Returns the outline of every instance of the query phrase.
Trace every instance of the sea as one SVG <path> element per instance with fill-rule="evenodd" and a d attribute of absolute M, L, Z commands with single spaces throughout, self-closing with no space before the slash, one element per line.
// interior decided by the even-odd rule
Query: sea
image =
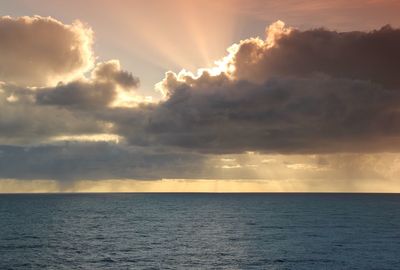
<path fill-rule="evenodd" d="M 0 270 L 15 269 L 87 269 L 91 270 L 104 269 L 288 269 L 300 270 L 349 269 L 371 270 L 400 269 L 400 195 L 390 194 L 324 194 L 278 193 L 256 194 L 143 194 L 130 193 L 126 194 L 38 194 L 0 195 Z"/>

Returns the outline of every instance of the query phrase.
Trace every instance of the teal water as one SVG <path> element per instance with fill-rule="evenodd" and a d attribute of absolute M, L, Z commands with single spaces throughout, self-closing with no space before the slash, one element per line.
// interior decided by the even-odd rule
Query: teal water
<path fill-rule="evenodd" d="M 400 269 L 400 195 L 354 194 L 119 194 L 58 195 L 0 195 L 0 269 L 294 269 L 380 269 Z"/>

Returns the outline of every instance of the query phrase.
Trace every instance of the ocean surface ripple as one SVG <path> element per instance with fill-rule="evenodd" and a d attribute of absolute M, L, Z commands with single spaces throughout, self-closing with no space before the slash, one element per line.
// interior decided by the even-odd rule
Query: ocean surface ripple
<path fill-rule="evenodd" d="M 356 194 L 62 194 L 55 195 L 0 195 L 0 269 L 58 269 L 251 269 L 292 269 L 296 270 L 335 269 L 400 269 L 400 195 Z"/>

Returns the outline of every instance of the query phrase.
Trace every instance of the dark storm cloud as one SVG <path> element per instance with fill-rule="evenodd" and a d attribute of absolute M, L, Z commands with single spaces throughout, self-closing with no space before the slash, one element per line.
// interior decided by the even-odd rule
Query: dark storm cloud
<path fill-rule="evenodd" d="M 131 73 L 121 70 L 118 60 L 98 64 L 92 71 L 89 78 L 78 79 L 51 87 L 32 89 L 2 85 L 0 130 L 3 139 L 22 137 L 26 141 L 60 135 L 112 133 L 122 136 L 132 145 L 165 147 L 169 149 L 176 147 L 190 151 L 214 153 L 241 153 L 245 151 L 257 151 L 269 153 L 316 153 L 400 151 L 400 78 L 397 65 L 400 61 L 400 30 L 387 27 L 371 32 L 356 32 L 340 33 L 323 29 L 304 31 L 285 28 L 281 21 L 268 28 L 266 40 L 250 39 L 242 41 L 236 47 L 231 49 L 226 71 L 216 76 L 204 71 L 201 76 L 169 73 L 159 86 L 166 95 L 165 100 L 152 104 L 141 104 L 132 108 L 116 108 L 111 106 L 119 90 L 128 91 L 138 86 L 139 81 Z"/>
<path fill-rule="evenodd" d="M 94 60 L 92 49 L 92 30 L 81 23 L 77 21 L 70 25 L 63 24 L 55 19 L 48 17 L 47 18 L 38 16 L 13 18 L 5 16 L 0 18 L 0 81 L 3 81 L 20 85 L 31 86 L 44 86 L 72 76 L 77 76 L 88 70 L 93 64 Z"/>
<path fill-rule="evenodd" d="M 119 61 L 113 60 L 97 64 L 86 79 L 83 73 L 90 70 L 94 63 L 94 59 L 92 50 L 93 36 L 92 30 L 78 21 L 70 25 L 64 24 L 50 17 L 33 16 L 16 18 L 0 17 L 0 143 L 34 143 L 56 136 L 99 133 L 107 132 L 106 124 L 101 119 L 97 119 L 91 111 L 103 108 L 110 105 L 115 99 L 118 91 L 130 91 L 138 86 L 139 80 L 130 73 L 121 69 Z"/>
<path fill-rule="evenodd" d="M 117 94 L 117 86 L 121 87 L 123 91 L 128 91 L 135 88 L 139 85 L 139 79 L 135 77 L 130 73 L 121 69 L 118 60 L 112 60 L 111 61 L 99 63 L 93 71 L 89 80 L 77 80 L 66 84 L 60 83 L 55 87 L 42 88 L 37 90 L 35 94 L 36 98 L 38 104 L 48 105 L 69 106 L 79 108 L 99 108 L 108 106 L 113 102 Z"/>
<path fill-rule="evenodd" d="M 0 88 L 0 144 L 3 143 L 31 144 L 46 140 L 50 137 L 65 135 L 102 133 L 106 131 L 106 126 L 104 122 L 94 117 L 92 113 L 88 111 L 68 110 L 64 108 L 56 106 L 38 106 L 35 100 L 35 91 L 24 88 L 12 86 L 4 86 Z"/>
<path fill-rule="evenodd" d="M 128 138 L 132 144 L 165 145 L 216 153 L 255 151 L 282 153 L 297 153 L 400 151 L 400 80 L 398 64 L 400 60 L 400 30 L 386 26 L 378 31 L 339 33 L 322 29 L 303 31 L 286 29 L 280 21 L 269 28 L 267 40 L 249 39 L 240 43 L 229 64 L 235 68 L 231 74 L 222 73 L 218 76 L 210 76 L 206 71 L 198 77 L 168 73 L 161 86 L 167 97 L 165 101 L 147 111 L 143 119 L 132 118 L 131 122 L 125 121 L 118 125 L 120 133 Z"/>
<path fill-rule="evenodd" d="M 356 79 L 375 82 L 387 87 L 400 88 L 399 64 L 400 60 L 400 29 L 394 29 L 388 25 L 378 30 L 367 32 L 350 32 L 340 33 L 323 29 L 307 30 L 309 31 L 292 30 L 290 34 L 281 36 L 273 47 L 269 47 L 251 40 L 243 41 L 233 61 L 236 68 L 235 74 L 237 78 L 259 82 L 264 82 L 268 79 L 277 76 L 288 76 L 303 77 L 318 73 L 326 74 L 336 78 Z"/>
<path fill-rule="evenodd" d="M 65 83 L 60 83 L 54 87 L 30 88 L 2 83 L 0 85 L 0 143 L 35 143 L 56 136 L 104 133 L 110 132 L 109 124 L 96 116 L 96 111 L 106 109 L 116 99 L 118 91 L 132 91 L 140 81 L 130 73 L 120 69 L 119 62 L 114 60 L 99 64 L 94 70 L 89 79 L 80 79 Z M 98 74 L 99 67 L 108 68 L 111 72 Z M 125 78 L 122 83 L 117 80 L 121 77 Z"/>
<path fill-rule="evenodd" d="M 133 147 L 108 143 L 85 143 L 71 142 L 69 143 L 54 145 L 41 145 L 29 147 L 15 146 L 0 146 L 0 179 L 52 179 L 64 181 L 83 180 L 120 179 L 158 179 L 167 178 L 196 177 L 196 174 L 201 175 L 202 164 L 205 158 L 201 155 L 175 152 L 167 152 L 154 149 Z"/>
<path fill-rule="evenodd" d="M 165 93 L 165 99 L 155 103 L 142 103 L 130 108 L 114 106 L 120 91 L 130 91 L 139 86 L 139 79 L 121 68 L 117 60 L 99 63 L 88 73 L 83 74 L 81 69 L 67 63 L 71 58 L 74 64 L 77 57 L 71 55 L 64 64 L 74 68 L 54 73 L 44 56 L 38 57 L 46 63 L 42 65 L 37 61 L 38 72 L 27 70 L 33 66 L 23 66 L 25 59 L 15 58 L 18 68 L 3 71 L 8 58 L 0 58 L 0 106 L 0 158 L 0 178 L 27 179 L 55 179 L 64 181 L 106 179 L 212 178 L 225 179 L 244 178 L 281 179 L 310 178 L 348 177 L 341 171 L 352 172 L 358 167 L 356 176 L 362 179 L 363 173 L 379 178 L 381 174 L 374 174 L 368 170 L 372 165 L 363 161 L 356 167 L 339 155 L 337 163 L 335 158 L 319 159 L 310 164 L 302 161 L 304 153 L 323 154 L 350 152 L 350 161 L 361 152 L 400 152 L 400 71 L 396 64 L 400 62 L 400 30 L 386 27 L 376 31 L 339 33 L 322 29 L 305 31 L 286 29 L 280 21 L 269 28 L 266 40 L 248 39 L 231 48 L 231 55 L 223 60 L 228 64 L 218 76 L 212 69 L 196 76 L 185 73 L 178 75 L 168 71 L 166 78 L 157 86 Z M 240 154 L 247 151 L 265 153 L 300 154 L 294 162 L 266 163 L 249 158 L 248 162 L 242 162 L 240 158 L 221 158 L 223 153 Z M 121 144 L 82 141 L 61 143 L 53 142 L 76 135 L 96 135 L 101 134 L 123 136 Z M 60 25 L 53 19 L 33 18 L 20 19 L 24 28 L 27 21 L 55 24 L 62 28 L 71 26 Z M 67 78 L 58 84 L 47 85 L 48 78 L 59 76 Z M 77 70 L 82 73 L 77 78 L 67 79 Z M 273 175 L 274 168 L 290 174 Z M 21 43 L 21 47 L 33 45 L 27 41 Z M 42 39 L 45 52 L 48 41 Z M 35 84 L 42 85 L 37 87 L 26 87 Z M 385 159 L 380 166 L 385 169 Z M 75 46 L 67 43 L 72 51 Z"/>
<path fill-rule="evenodd" d="M 197 80 L 208 80 L 207 84 L 202 84 L 189 86 L 184 84 L 174 89 L 167 101 L 153 108 L 148 107 L 144 118 L 132 118 L 119 126 L 119 132 L 129 138 L 132 144 L 164 145 L 175 146 L 209 152 L 224 153 L 255 151 L 288 153 L 303 152 L 359 152 L 400 150 L 399 138 L 400 130 L 400 91 L 386 90 L 381 85 L 359 80 L 339 79 L 323 76 L 314 76 L 307 78 L 279 78 L 271 79 L 261 85 L 245 81 L 227 81 L 221 84 L 219 77 L 209 77 L 205 75 L 208 79 L 201 78 Z"/>
<path fill-rule="evenodd" d="M 53 88 L 46 88 L 42 89 L 36 93 L 36 99 L 38 104 L 47 105 L 70 106 L 78 108 L 89 108 L 104 107 L 110 104 L 114 99 L 116 94 L 115 87 L 112 83 L 103 83 L 80 81 L 76 81 L 66 84 L 60 84 Z"/>

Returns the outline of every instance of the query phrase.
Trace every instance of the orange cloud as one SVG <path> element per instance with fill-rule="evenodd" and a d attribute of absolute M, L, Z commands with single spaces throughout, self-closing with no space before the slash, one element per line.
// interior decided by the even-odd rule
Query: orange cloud
<path fill-rule="evenodd" d="M 66 81 L 81 76 L 93 66 L 94 58 L 92 49 L 93 39 L 93 31 L 78 20 L 70 25 L 64 24 L 50 17 L 42 17 L 38 16 L 13 18 L 5 16 L 0 18 L 0 80 L 12 84 L 28 86 L 42 86 L 55 85 L 59 80 Z"/>

